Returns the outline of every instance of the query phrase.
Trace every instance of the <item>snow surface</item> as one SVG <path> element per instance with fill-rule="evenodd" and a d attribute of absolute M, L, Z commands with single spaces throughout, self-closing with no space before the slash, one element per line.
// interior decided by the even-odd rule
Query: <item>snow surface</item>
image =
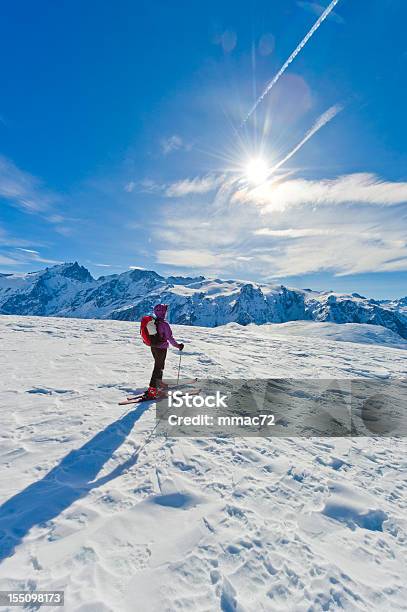
<path fill-rule="evenodd" d="M 336 340 L 344 342 L 379 344 L 407 350 L 407 341 L 394 332 L 382 326 L 373 326 L 369 324 L 355 323 L 345 323 L 340 325 L 333 323 L 329 323 L 309 321 L 294 321 L 292 322 L 273 324 L 263 324 L 260 329 L 258 325 L 252 325 L 248 327 L 253 330 L 255 334 L 262 333 L 273 336 L 299 336 L 312 337 L 317 339 Z"/>
<path fill-rule="evenodd" d="M 148 381 L 151 365 L 150 353 L 138 340 L 138 325 L 130 322 L 5 316 L 0 318 L 0 414 L 0 589 L 64 589 L 68 612 L 233 611 L 407 610 L 406 441 L 394 438 L 276 439 L 178 439 L 150 435 L 155 423 L 155 405 L 118 407 L 117 402 L 130 391 L 142 389 Z M 186 342 L 183 374 L 202 377 L 356 377 L 400 378 L 406 376 L 406 352 L 400 348 L 362 343 L 359 324 L 355 333 L 356 343 L 338 341 L 352 338 L 353 328 L 331 324 L 318 336 L 312 323 L 239 327 L 236 323 L 214 329 L 174 326 L 175 337 Z M 176 373 L 177 354 L 169 353 L 167 377 Z"/>

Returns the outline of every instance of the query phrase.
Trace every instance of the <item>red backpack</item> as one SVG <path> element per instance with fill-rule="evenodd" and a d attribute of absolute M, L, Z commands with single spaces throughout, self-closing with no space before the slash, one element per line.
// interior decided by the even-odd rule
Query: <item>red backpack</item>
<path fill-rule="evenodd" d="M 142 317 L 140 325 L 140 334 L 144 343 L 148 346 L 154 346 L 158 344 L 162 341 L 158 333 L 156 324 L 156 320 L 151 315 L 147 315 Z"/>

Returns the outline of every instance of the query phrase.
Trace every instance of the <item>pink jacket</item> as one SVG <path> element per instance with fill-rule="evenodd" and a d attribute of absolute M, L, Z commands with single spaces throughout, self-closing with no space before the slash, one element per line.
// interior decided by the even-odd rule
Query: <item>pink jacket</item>
<path fill-rule="evenodd" d="M 169 343 L 175 347 L 180 349 L 180 344 L 174 339 L 172 331 L 169 322 L 165 321 L 165 317 L 167 312 L 168 306 L 164 304 L 159 304 L 153 309 L 154 314 L 157 318 L 156 325 L 158 334 L 162 338 L 162 342 L 155 347 L 165 349 L 169 347 Z"/>

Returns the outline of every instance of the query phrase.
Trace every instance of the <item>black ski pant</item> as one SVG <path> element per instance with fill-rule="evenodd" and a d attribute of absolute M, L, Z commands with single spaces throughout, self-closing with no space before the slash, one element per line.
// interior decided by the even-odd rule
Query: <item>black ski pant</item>
<path fill-rule="evenodd" d="M 154 358 L 154 367 L 151 378 L 150 383 L 150 387 L 157 388 L 161 382 L 163 377 L 163 374 L 167 352 L 167 348 L 161 348 L 151 347 L 151 351 Z"/>

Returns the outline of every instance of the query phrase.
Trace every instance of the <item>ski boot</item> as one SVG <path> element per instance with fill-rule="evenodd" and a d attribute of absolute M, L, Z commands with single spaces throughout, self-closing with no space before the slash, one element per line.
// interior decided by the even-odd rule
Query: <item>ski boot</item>
<path fill-rule="evenodd" d="M 143 397 L 143 399 L 156 399 L 157 397 L 158 391 L 156 387 L 151 387 L 151 386 L 144 392 Z"/>

